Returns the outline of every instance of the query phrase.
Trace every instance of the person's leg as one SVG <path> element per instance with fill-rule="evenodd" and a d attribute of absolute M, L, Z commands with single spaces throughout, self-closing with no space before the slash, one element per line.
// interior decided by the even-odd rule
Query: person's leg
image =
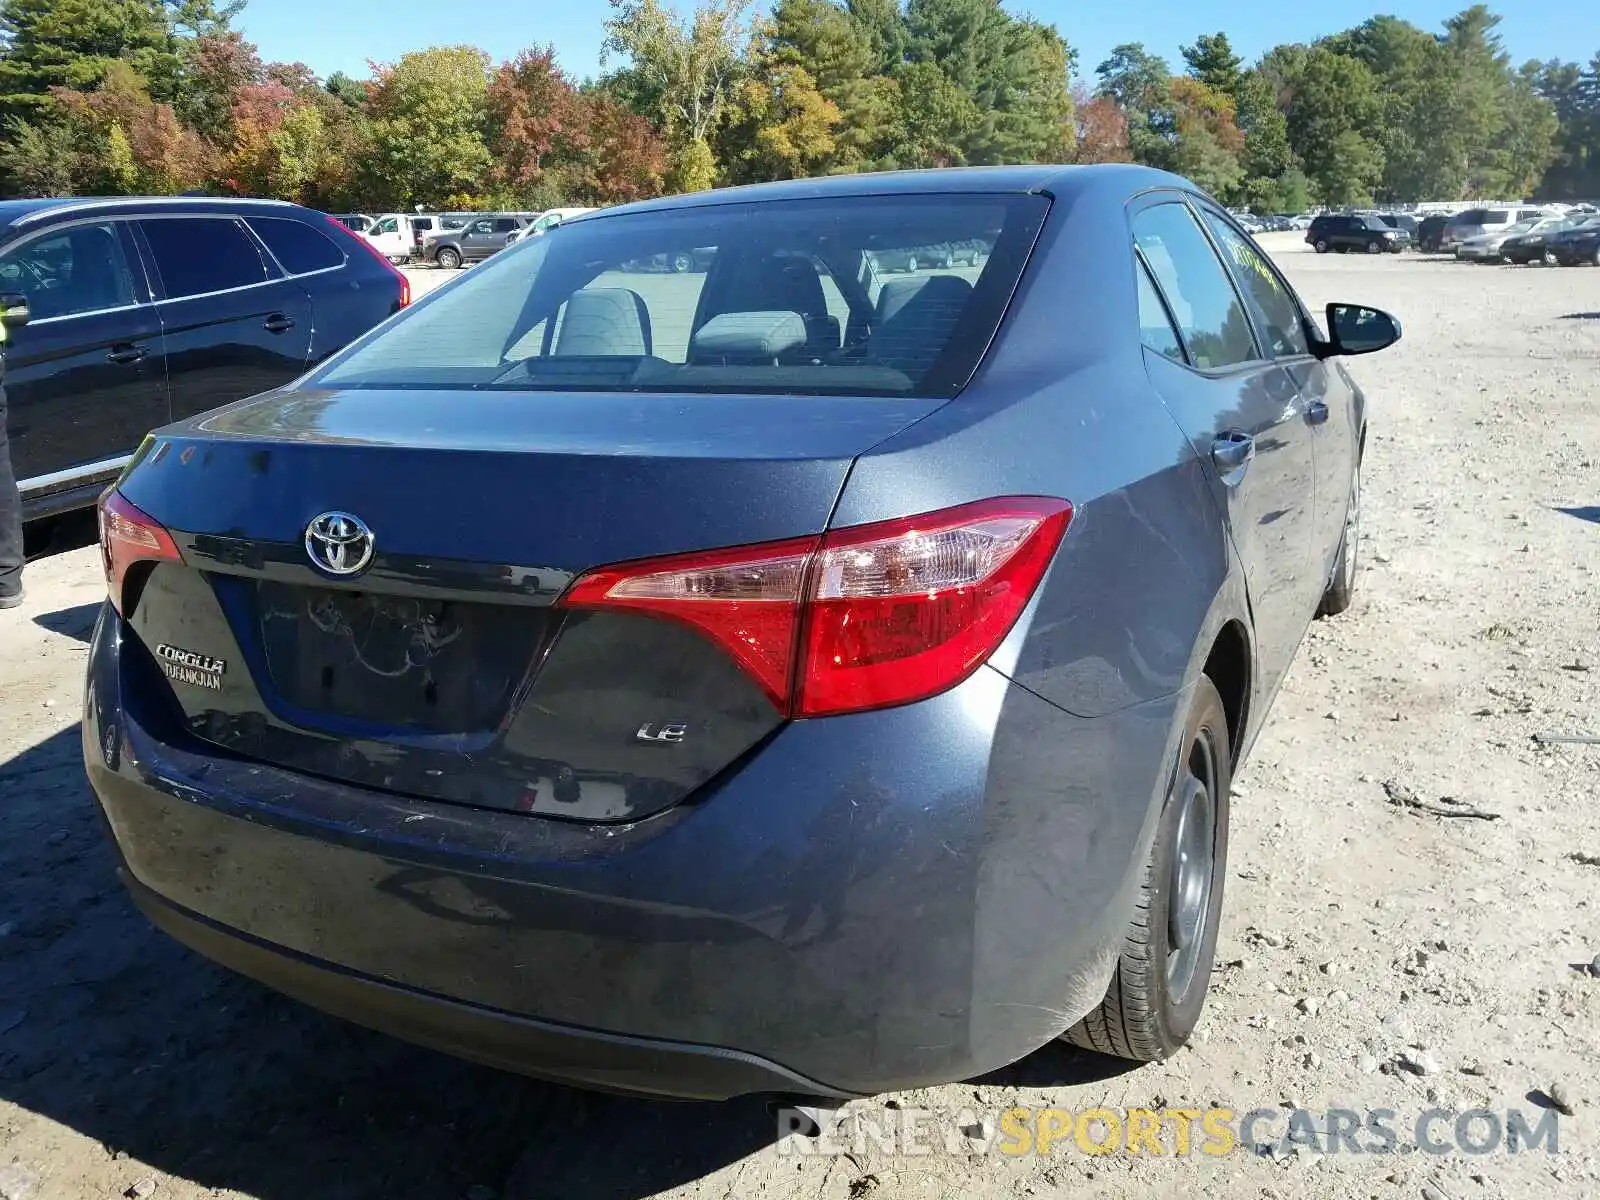
<path fill-rule="evenodd" d="M 24 554 L 20 496 L 11 462 L 6 423 L 7 415 L 2 373 L 0 375 L 0 608 L 9 608 L 21 603 Z"/>

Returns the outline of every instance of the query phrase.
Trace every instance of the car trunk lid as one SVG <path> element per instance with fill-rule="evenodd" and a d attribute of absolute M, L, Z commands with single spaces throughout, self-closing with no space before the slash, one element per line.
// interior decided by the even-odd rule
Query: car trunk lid
<path fill-rule="evenodd" d="M 161 432 L 118 487 L 123 498 L 170 531 L 184 561 L 156 563 L 124 593 L 124 612 L 154 670 L 150 710 L 172 712 L 182 734 L 232 754 L 366 786 L 452 801 L 594 820 L 635 820 L 679 801 L 767 738 L 784 719 L 759 685 L 719 647 L 680 624 L 627 612 L 568 611 L 555 603 L 581 572 L 625 560 L 820 534 L 855 456 L 939 406 L 940 400 L 830 397 L 355 391 L 274 393 Z M 372 532 L 371 562 L 345 577 L 313 562 L 307 527 L 322 513 L 348 514 Z"/>

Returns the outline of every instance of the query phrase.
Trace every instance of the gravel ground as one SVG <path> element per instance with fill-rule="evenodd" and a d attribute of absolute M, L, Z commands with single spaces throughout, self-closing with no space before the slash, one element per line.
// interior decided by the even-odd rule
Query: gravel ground
<path fill-rule="evenodd" d="M 787 1154 L 761 1104 L 663 1105 L 593 1096 L 482 1070 L 328 1019 L 218 970 L 151 931 L 119 891 L 80 769 L 76 713 L 86 638 L 102 591 L 92 547 L 49 554 L 29 569 L 29 605 L 0 619 L 0 1199 L 97 1197 L 426 1198 L 907 1196 L 1580 1198 L 1600 1196 L 1600 975 L 1577 969 L 1600 955 L 1600 842 L 1592 807 L 1600 746 L 1537 744 L 1537 732 L 1600 734 L 1595 703 L 1600 507 L 1600 271 L 1473 267 L 1446 261 L 1310 255 L 1289 236 L 1265 239 L 1309 301 L 1369 301 L 1400 314 L 1408 336 L 1393 352 L 1352 364 L 1375 404 L 1365 477 L 1366 578 L 1354 611 L 1313 628 L 1236 790 L 1228 899 L 1212 999 L 1192 1049 L 1146 1069 L 1052 1048 L 993 1078 L 862 1104 L 860 1116 L 880 1124 L 921 1105 L 964 1125 L 1010 1106 L 1393 1110 L 1402 1143 L 1427 1108 L 1519 1110 L 1534 1124 L 1554 1098 L 1573 1111 L 1559 1123 L 1559 1152 L 1324 1154 L 1291 1144 L 1218 1156 L 1085 1155 L 1069 1138 L 1045 1156 L 981 1153 L 961 1136 L 931 1155 L 893 1154 L 871 1140 L 846 1154 Z M 1263 1124 L 1263 1144 L 1285 1137 L 1283 1116 Z"/>

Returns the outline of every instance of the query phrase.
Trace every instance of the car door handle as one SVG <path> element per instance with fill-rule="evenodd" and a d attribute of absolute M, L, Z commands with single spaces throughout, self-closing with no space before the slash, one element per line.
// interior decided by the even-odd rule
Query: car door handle
<path fill-rule="evenodd" d="M 281 313 L 275 313 L 266 318 L 262 325 L 264 329 L 273 333 L 281 333 L 293 328 L 295 323 L 293 319 Z"/>
<path fill-rule="evenodd" d="M 1246 466 L 1252 461 L 1255 453 L 1255 442 L 1252 436 L 1241 432 L 1231 431 L 1218 436 L 1212 443 L 1212 458 L 1219 471 L 1225 475 L 1237 471 Z"/>
<path fill-rule="evenodd" d="M 1319 425 L 1329 420 L 1330 412 L 1328 405 L 1321 401 L 1313 401 L 1306 407 L 1306 417 L 1308 424 Z"/>
<path fill-rule="evenodd" d="M 132 344 L 121 344 L 113 346 L 106 356 L 108 362 L 121 365 L 136 363 L 145 358 L 149 352 L 148 347 Z"/>

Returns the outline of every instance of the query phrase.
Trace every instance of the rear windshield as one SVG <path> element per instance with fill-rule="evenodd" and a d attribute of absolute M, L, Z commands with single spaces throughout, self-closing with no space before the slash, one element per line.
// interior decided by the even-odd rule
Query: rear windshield
<path fill-rule="evenodd" d="M 438 388 L 949 396 L 964 386 L 997 328 L 1049 206 L 1044 196 L 959 194 L 836 198 L 734 204 L 589 217 L 518 242 L 335 359 L 306 382 L 314 387 Z"/>

